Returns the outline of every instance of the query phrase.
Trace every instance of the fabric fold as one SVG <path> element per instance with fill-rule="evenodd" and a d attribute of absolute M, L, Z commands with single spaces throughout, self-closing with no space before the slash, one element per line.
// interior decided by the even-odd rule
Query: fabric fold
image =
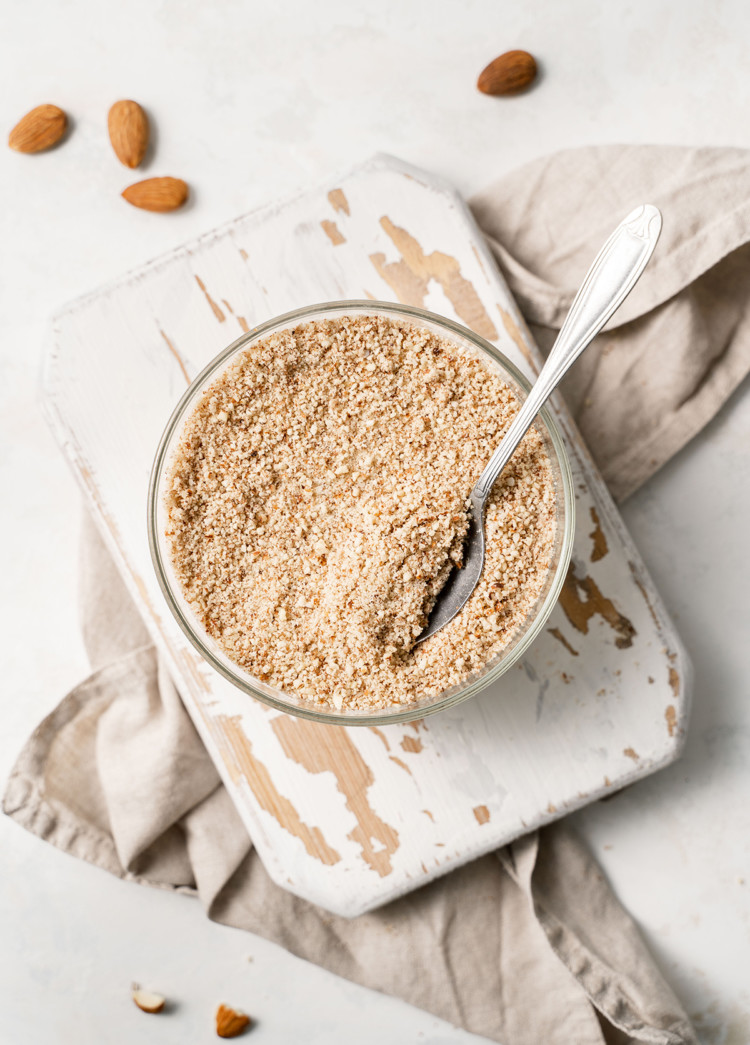
<path fill-rule="evenodd" d="M 623 326 L 664 304 L 730 254 L 748 243 L 750 224 L 750 166 L 747 150 L 735 149 L 605 145 L 565 150 L 539 159 L 500 178 L 468 201 L 481 230 L 497 247 L 503 269 L 503 258 L 513 259 L 508 280 L 527 321 L 559 329 L 589 264 L 618 221 L 638 205 L 648 202 L 660 208 L 664 221 L 660 242 L 648 268 L 648 278 L 641 281 L 610 322 L 607 329 Z"/>
<path fill-rule="evenodd" d="M 614 497 L 623 501 L 706 425 L 750 371 L 750 157 L 745 150 L 642 146 L 603 146 L 568 150 L 540 159 L 500 179 L 469 202 L 537 343 L 545 352 L 551 345 L 591 261 L 616 224 L 641 202 L 659 206 L 664 220 L 661 238 L 644 276 L 602 333 L 594 340 L 563 383 L 564 397 Z"/>

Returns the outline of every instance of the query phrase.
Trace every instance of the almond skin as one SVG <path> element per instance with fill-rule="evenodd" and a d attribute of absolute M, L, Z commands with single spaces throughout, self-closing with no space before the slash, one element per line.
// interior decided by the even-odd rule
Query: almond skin
<path fill-rule="evenodd" d="M 537 65 L 533 56 L 528 52 L 521 50 L 514 50 L 505 53 L 496 58 L 483 70 L 478 79 L 477 86 L 480 91 L 489 95 L 504 95 L 517 93 L 527 88 L 535 80 L 537 73 Z"/>
<path fill-rule="evenodd" d="M 108 113 L 108 132 L 113 149 L 120 162 L 130 169 L 138 167 L 143 160 L 149 141 L 149 123 L 145 112 L 137 102 L 130 100 L 122 100 L 113 104 Z"/>
<path fill-rule="evenodd" d="M 8 143 L 10 148 L 22 153 L 36 153 L 52 147 L 62 138 L 67 127 L 67 117 L 64 111 L 57 106 L 50 104 L 44 104 L 34 108 L 21 119 L 9 134 Z"/>
<path fill-rule="evenodd" d="M 225 1005 L 221 1004 L 218 1008 L 216 1014 L 216 1029 L 217 1035 L 221 1038 L 231 1038 L 239 1036 L 250 1024 L 250 1017 L 246 1014 L 238 1010 L 235 1010 Z"/>
<path fill-rule="evenodd" d="M 188 197 L 189 192 L 188 185 L 181 179 L 169 177 L 158 177 L 148 179 L 135 183 L 124 190 L 121 195 L 129 203 L 142 209 L 155 212 L 169 212 L 175 210 L 184 204 Z"/>

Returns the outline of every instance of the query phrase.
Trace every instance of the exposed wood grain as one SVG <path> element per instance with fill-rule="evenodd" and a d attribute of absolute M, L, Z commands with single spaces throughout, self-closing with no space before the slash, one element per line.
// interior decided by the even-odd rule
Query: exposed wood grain
<path fill-rule="evenodd" d="M 641 594 L 648 609 L 653 623 L 657 630 L 661 630 L 662 623 L 652 602 L 648 591 L 643 581 L 635 564 L 631 562 L 629 565 L 633 579 Z"/>
<path fill-rule="evenodd" d="M 249 326 L 245 318 L 241 315 L 235 315 L 234 310 L 229 302 L 224 298 L 222 298 L 222 303 L 230 314 L 237 320 L 238 324 L 243 332 L 246 333 L 249 331 Z"/>
<path fill-rule="evenodd" d="M 636 631 L 631 621 L 616 609 L 611 599 L 603 595 L 597 584 L 591 576 L 578 577 L 575 565 L 571 565 L 560 596 L 560 603 L 568 619 L 579 632 L 588 634 L 588 624 L 592 617 L 600 615 L 616 634 L 615 644 L 619 650 L 629 648 L 632 644 Z"/>
<path fill-rule="evenodd" d="M 329 191 L 327 197 L 334 210 L 342 212 L 348 215 L 351 213 L 348 201 L 342 189 L 336 188 Z"/>
<path fill-rule="evenodd" d="M 387 738 L 381 729 L 377 727 L 373 726 L 369 727 L 370 731 L 379 738 L 384 745 L 386 750 L 389 751 L 390 749 L 390 744 Z"/>
<path fill-rule="evenodd" d="M 548 629 L 549 633 L 555 637 L 568 651 L 573 656 L 579 656 L 579 652 L 575 649 L 565 637 L 559 628 L 556 627 Z"/>
<path fill-rule="evenodd" d="M 403 259 L 395 262 L 387 262 L 385 253 L 380 252 L 370 254 L 370 259 L 380 276 L 391 288 L 401 303 L 419 307 L 423 307 L 427 288 L 426 282 L 417 275 Z"/>
<path fill-rule="evenodd" d="M 223 311 L 209 293 L 204 283 L 198 275 L 195 275 L 195 281 L 203 293 L 214 315 L 221 324 L 227 319 Z"/>
<path fill-rule="evenodd" d="M 166 344 L 170 352 L 176 360 L 184 378 L 187 384 L 189 384 L 191 380 L 186 366 L 182 358 L 174 345 L 163 330 L 159 331 Z"/>
<path fill-rule="evenodd" d="M 325 219 L 320 222 L 321 226 L 333 245 L 336 246 L 346 242 L 345 238 L 334 221 L 327 219 Z"/>
<path fill-rule="evenodd" d="M 603 531 L 599 517 L 595 507 L 591 505 L 590 513 L 595 529 L 588 535 L 592 540 L 592 549 L 590 559 L 591 562 L 596 562 L 603 558 L 608 553 L 608 547 L 606 537 Z"/>
<path fill-rule="evenodd" d="M 490 813 L 486 805 L 479 805 L 473 808 L 473 812 L 478 824 L 483 825 L 490 821 Z"/>
<path fill-rule="evenodd" d="M 371 255 L 373 263 L 381 276 L 404 303 L 423 306 L 431 278 L 439 283 L 461 320 L 475 332 L 490 340 L 496 339 L 497 331 L 472 283 L 462 275 L 460 265 L 456 258 L 437 250 L 427 256 L 416 238 L 404 228 L 398 226 L 386 215 L 379 220 L 381 225 L 401 254 L 401 261 L 388 263 L 382 253 Z"/>
<path fill-rule="evenodd" d="M 679 675 L 674 667 L 669 667 L 669 684 L 676 699 L 679 696 Z"/>
<path fill-rule="evenodd" d="M 391 857 L 398 847 L 398 832 L 377 815 L 368 800 L 367 792 L 374 782 L 374 774 L 358 750 L 346 729 L 319 724 L 286 716 L 278 716 L 271 724 L 285 754 L 313 774 L 333 772 L 338 790 L 345 796 L 346 806 L 357 820 L 357 827 L 347 835 L 361 847 L 362 860 L 382 877 L 391 873 L 392 867 Z"/>
<path fill-rule="evenodd" d="M 261 808 L 271 815 L 282 828 L 295 836 L 301 841 L 309 855 L 324 864 L 330 866 L 339 862 L 341 855 L 327 843 L 320 828 L 316 826 L 311 827 L 302 821 L 293 803 L 279 792 L 267 767 L 254 756 L 252 743 L 243 730 L 240 717 L 217 716 L 216 722 L 220 726 L 225 742 L 226 764 L 235 783 L 246 782 L 255 796 Z"/>

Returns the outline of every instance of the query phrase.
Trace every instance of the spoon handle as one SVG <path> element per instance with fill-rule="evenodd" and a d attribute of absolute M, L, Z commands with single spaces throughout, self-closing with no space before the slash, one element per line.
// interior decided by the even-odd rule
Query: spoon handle
<path fill-rule="evenodd" d="M 626 298 L 636 283 L 653 253 L 662 225 L 661 215 L 657 207 L 647 204 L 635 209 L 620 223 L 599 252 L 580 287 L 558 336 L 532 389 L 472 491 L 472 497 L 483 502 L 541 408 L 569 369 Z"/>

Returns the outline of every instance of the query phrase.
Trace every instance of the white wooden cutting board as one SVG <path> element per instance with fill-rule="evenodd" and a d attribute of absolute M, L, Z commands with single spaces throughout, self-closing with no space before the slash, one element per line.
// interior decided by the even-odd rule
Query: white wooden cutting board
<path fill-rule="evenodd" d="M 284 311 L 326 300 L 369 297 L 419 305 L 462 322 L 493 342 L 530 376 L 539 359 L 525 326 L 464 204 L 447 185 L 390 157 L 377 156 L 320 189 L 238 219 L 69 306 L 55 318 L 45 371 L 44 396 L 48 418 L 88 498 L 89 505 L 271 876 L 284 888 L 348 917 L 366 911 L 524 833 L 650 773 L 678 756 L 688 716 L 690 665 L 607 491 L 564 410 L 559 416 L 571 454 L 577 494 L 578 525 L 571 568 L 561 601 L 526 659 L 478 697 L 420 722 L 378 728 L 321 726 L 269 710 L 223 680 L 189 647 L 163 601 L 150 564 L 145 526 L 148 475 L 161 430 L 189 380 L 242 331 Z"/>

